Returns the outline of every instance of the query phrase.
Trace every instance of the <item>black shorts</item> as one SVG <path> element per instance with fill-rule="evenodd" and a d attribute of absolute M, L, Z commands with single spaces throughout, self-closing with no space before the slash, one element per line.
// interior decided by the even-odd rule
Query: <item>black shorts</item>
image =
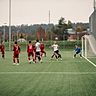
<path fill-rule="evenodd" d="M 36 57 L 40 56 L 40 52 L 36 52 Z"/>
<path fill-rule="evenodd" d="M 76 52 L 76 54 L 79 54 L 81 52 Z"/>
<path fill-rule="evenodd" d="M 55 51 L 53 52 L 57 54 L 59 53 L 59 50 L 57 50 Z"/>

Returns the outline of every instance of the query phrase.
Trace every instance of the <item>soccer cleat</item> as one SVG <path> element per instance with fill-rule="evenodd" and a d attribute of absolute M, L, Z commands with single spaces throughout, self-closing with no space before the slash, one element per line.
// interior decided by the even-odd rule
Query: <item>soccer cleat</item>
<path fill-rule="evenodd" d="M 19 63 L 15 64 L 18 65 L 19 65 Z"/>
<path fill-rule="evenodd" d="M 31 64 L 31 60 L 27 61 L 30 63 L 28 64 Z"/>
<path fill-rule="evenodd" d="M 42 63 L 42 59 L 41 58 L 40 63 Z"/>
<path fill-rule="evenodd" d="M 62 58 L 61 59 L 62 61 Z"/>
<path fill-rule="evenodd" d="M 36 61 L 37 60 L 33 59 L 33 63 L 36 63 Z"/>
<path fill-rule="evenodd" d="M 33 60 L 33 63 L 36 63 L 36 60 Z"/>
<path fill-rule="evenodd" d="M 33 60 L 30 60 L 30 62 L 33 62 Z"/>

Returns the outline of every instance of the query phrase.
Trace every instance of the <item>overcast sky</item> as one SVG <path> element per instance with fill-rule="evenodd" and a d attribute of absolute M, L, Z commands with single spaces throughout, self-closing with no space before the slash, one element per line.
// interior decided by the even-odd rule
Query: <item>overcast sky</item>
<path fill-rule="evenodd" d="M 59 17 L 63 17 L 67 20 L 71 20 L 73 23 L 80 22 L 89 22 L 89 17 L 90 15 L 93 11 L 93 0 L 11 0 L 12 2 L 12 25 L 29 24 L 39 24 L 43 23 L 48 24 L 49 18 L 48 16 L 49 12 L 50 9 L 50 17 L 51 17 L 50 19 L 51 23 L 57 24 L 59 19 L 61 18 Z M 9 0 L 0 0 L 0 25 L 3 25 L 5 23 L 9 23 L 8 17 L 9 13 Z"/>

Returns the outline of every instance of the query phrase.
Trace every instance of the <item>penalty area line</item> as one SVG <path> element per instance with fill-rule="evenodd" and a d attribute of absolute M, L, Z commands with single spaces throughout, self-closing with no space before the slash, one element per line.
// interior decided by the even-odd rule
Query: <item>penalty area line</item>
<path fill-rule="evenodd" d="M 0 74 L 65 74 L 69 75 L 67 74 L 72 75 L 83 75 L 92 74 L 96 74 L 96 72 L 0 72 Z"/>

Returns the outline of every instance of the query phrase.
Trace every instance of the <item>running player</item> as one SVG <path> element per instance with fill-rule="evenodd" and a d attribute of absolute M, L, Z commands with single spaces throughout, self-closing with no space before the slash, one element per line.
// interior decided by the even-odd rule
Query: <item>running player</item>
<path fill-rule="evenodd" d="M 38 57 L 38 62 L 39 60 L 42 64 L 42 60 L 40 55 L 41 49 L 40 48 L 40 44 L 39 40 L 36 40 L 36 45 L 35 43 L 36 51 L 36 60 Z"/>
<path fill-rule="evenodd" d="M 44 49 L 45 49 L 44 43 L 42 41 L 40 45 L 41 53 L 41 58 L 43 55 L 43 53 L 46 58 L 46 53 Z"/>
<path fill-rule="evenodd" d="M 1 42 L 0 47 L 0 51 L 2 55 L 3 60 L 5 57 L 5 44 L 4 46 L 3 42 Z"/>
<path fill-rule="evenodd" d="M 17 43 L 16 41 L 13 46 L 13 64 L 15 65 L 19 65 L 19 57 L 20 51 L 20 47 Z"/>
<path fill-rule="evenodd" d="M 35 51 L 34 51 L 34 48 L 30 40 L 28 45 L 27 45 L 28 61 L 29 61 L 29 63 L 31 64 L 32 61 L 35 62 Z M 32 59 L 30 58 L 32 56 Z M 32 59 L 34 59 L 32 60 Z"/>
<path fill-rule="evenodd" d="M 59 47 L 57 43 L 55 41 L 54 43 L 51 47 L 53 48 L 53 52 L 54 50 L 52 57 L 51 55 L 51 59 L 55 56 L 58 61 L 58 58 L 61 58 L 62 61 L 61 53 L 60 55 L 59 51 Z"/>
<path fill-rule="evenodd" d="M 75 53 L 73 57 L 74 59 L 78 53 L 82 59 L 81 50 L 81 48 L 79 46 L 75 45 L 75 51 L 74 49 Z"/>

